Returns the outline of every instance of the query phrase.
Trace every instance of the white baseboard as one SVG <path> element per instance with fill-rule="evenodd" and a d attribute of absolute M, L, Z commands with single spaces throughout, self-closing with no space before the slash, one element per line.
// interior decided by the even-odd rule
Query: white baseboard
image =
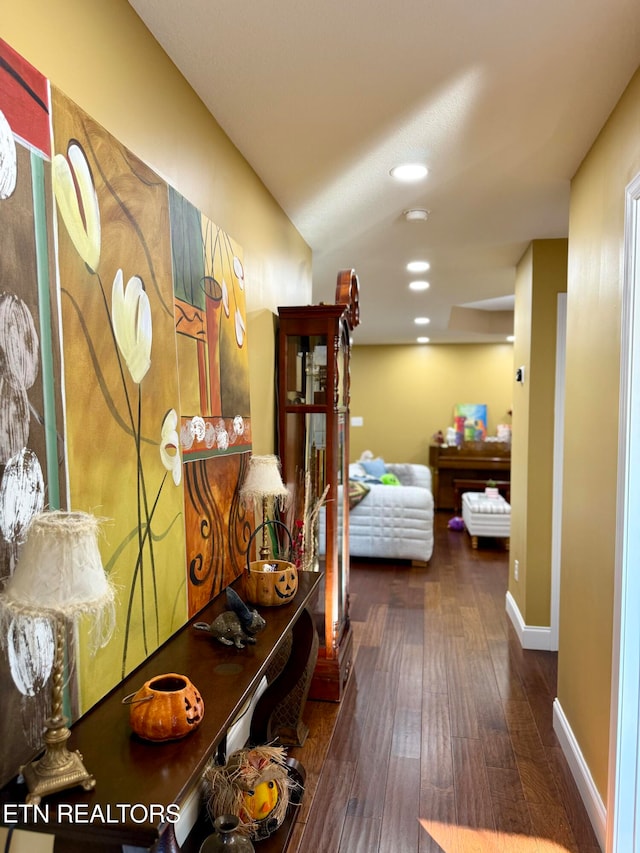
<path fill-rule="evenodd" d="M 550 651 L 552 647 L 551 640 L 551 628 L 543 626 L 527 626 L 523 619 L 517 604 L 511 593 L 507 590 L 506 597 L 506 611 L 513 625 L 523 649 Z"/>
<path fill-rule="evenodd" d="M 567 719 L 557 698 L 553 705 L 553 728 L 557 736 L 586 809 L 601 849 L 604 850 L 606 845 L 606 808 L 593 780 L 591 774 Z"/>

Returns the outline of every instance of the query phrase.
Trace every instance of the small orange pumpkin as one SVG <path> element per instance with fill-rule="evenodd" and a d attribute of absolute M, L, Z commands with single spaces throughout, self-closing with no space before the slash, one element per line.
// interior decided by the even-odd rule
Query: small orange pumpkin
<path fill-rule="evenodd" d="M 135 694 L 131 694 L 121 701 L 126 704 L 130 704 L 130 724 L 134 732 L 143 739 L 153 741 L 164 741 L 178 739 L 184 737 L 200 725 L 204 715 L 204 702 L 199 692 L 187 677 L 176 673 L 170 673 L 151 678 Z"/>
<path fill-rule="evenodd" d="M 288 603 L 296 594 L 298 587 L 298 578 L 296 566 L 288 561 L 278 560 L 261 560 L 250 563 L 249 571 L 245 576 L 245 596 L 250 603 L 265 606 L 276 606 Z"/>

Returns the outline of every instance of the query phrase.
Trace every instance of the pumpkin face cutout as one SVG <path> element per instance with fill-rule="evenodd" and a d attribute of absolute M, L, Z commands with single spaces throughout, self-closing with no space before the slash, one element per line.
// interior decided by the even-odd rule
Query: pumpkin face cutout
<path fill-rule="evenodd" d="M 184 695 L 185 714 L 187 725 L 193 728 L 197 727 L 202 720 L 204 711 L 204 704 L 202 699 L 195 689 L 195 697 L 192 698 L 188 693 Z"/>
<path fill-rule="evenodd" d="M 249 564 L 249 569 L 244 582 L 244 591 L 246 599 L 251 603 L 263 606 L 276 606 L 286 604 L 292 600 L 298 590 L 298 577 L 296 567 L 288 561 L 272 559 L 274 560 L 258 560 Z"/>
<path fill-rule="evenodd" d="M 130 725 L 134 732 L 143 739 L 153 741 L 166 741 L 182 738 L 198 727 L 204 717 L 204 703 L 199 692 L 186 676 L 170 673 L 150 679 L 135 694 L 131 694 L 121 701 L 125 704 L 130 704 Z"/>
<path fill-rule="evenodd" d="M 296 593 L 298 584 L 296 567 L 286 568 L 282 573 L 277 573 L 278 577 L 274 582 L 274 589 L 276 596 L 286 601 L 292 598 Z"/>

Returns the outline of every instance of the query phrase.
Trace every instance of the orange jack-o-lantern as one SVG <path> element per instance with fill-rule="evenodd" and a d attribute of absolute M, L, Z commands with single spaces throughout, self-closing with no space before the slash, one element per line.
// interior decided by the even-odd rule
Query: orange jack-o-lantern
<path fill-rule="evenodd" d="M 298 577 L 296 567 L 288 561 L 267 559 L 250 563 L 248 573 L 245 577 L 245 596 L 250 603 L 265 606 L 275 606 L 287 603 L 295 596 L 298 588 Z"/>
<path fill-rule="evenodd" d="M 204 702 L 199 692 L 186 676 L 170 673 L 148 680 L 135 694 L 131 694 L 121 701 L 126 704 L 130 704 L 130 723 L 134 732 L 143 739 L 153 741 L 164 741 L 182 738 L 198 727 L 204 717 Z"/>

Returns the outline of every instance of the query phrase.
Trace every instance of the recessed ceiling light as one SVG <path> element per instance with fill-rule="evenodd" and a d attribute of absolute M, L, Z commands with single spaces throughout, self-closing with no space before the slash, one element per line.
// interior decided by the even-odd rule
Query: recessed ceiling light
<path fill-rule="evenodd" d="M 515 337 L 514 335 L 510 335 L 506 337 L 507 342 L 513 342 L 515 341 Z"/>
<path fill-rule="evenodd" d="M 430 323 L 430 319 L 427 317 L 416 317 L 414 321 L 416 325 L 425 325 Z"/>
<path fill-rule="evenodd" d="M 430 267 L 429 262 L 425 261 L 413 261 L 408 263 L 406 269 L 410 272 L 417 273 L 426 272 Z"/>
<path fill-rule="evenodd" d="M 390 175 L 396 179 L 403 182 L 413 182 L 423 179 L 428 173 L 427 167 L 422 164 L 412 163 L 408 164 L 402 164 L 395 167 L 390 170 Z"/>
<path fill-rule="evenodd" d="M 403 211 L 403 215 L 407 221 L 426 221 L 429 215 L 429 211 L 425 209 L 409 209 Z"/>
<path fill-rule="evenodd" d="M 409 283 L 409 289 L 416 291 L 423 291 L 428 289 L 430 285 L 428 281 L 422 280 L 416 280 Z"/>
<path fill-rule="evenodd" d="M 420 344 L 424 344 L 429 343 L 430 339 L 429 337 L 424 336 L 420 336 L 415 340 Z"/>

